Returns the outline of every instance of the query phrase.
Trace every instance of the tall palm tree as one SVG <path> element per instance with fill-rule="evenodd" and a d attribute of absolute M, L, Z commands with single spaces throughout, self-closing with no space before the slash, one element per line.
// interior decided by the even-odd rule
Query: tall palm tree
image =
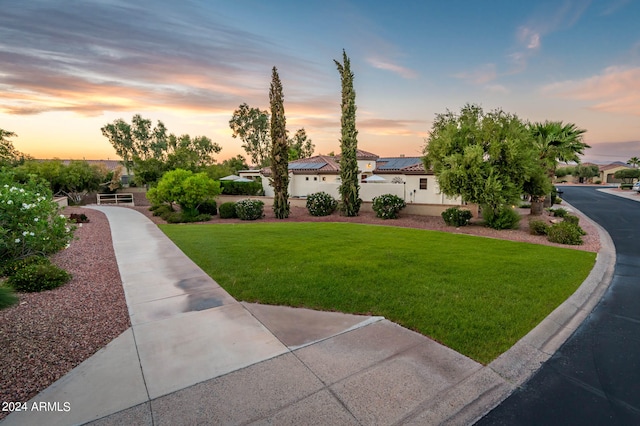
<path fill-rule="evenodd" d="M 636 157 L 631 157 L 627 162 L 627 164 L 631 165 L 632 167 L 637 168 L 640 166 L 640 158 Z"/>
<path fill-rule="evenodd" d="M 575 124 L 558 122 L 545 121 L 544 123 L 535 123 L 529 126 L 531 133 L 534 139 L 534 145 L 539 154 L 539 158 L 542 164 L 546 169 L 549 180 L 551 181 L 555 173 L 558 162 L 573 162 L 580 163 L 580 155 L 584 154 L 584 150 L 591 147 L 583 141 L 583 136 L 586 130 L 578 128 Z M 545 197 L 544 202 L 546 206 L 550 206 L 551 201 L 550 197 Z"/>

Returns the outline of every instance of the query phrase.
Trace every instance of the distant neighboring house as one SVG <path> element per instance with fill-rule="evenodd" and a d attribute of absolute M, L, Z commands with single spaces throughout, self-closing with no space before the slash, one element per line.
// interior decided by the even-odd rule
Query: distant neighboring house
<path fill-rule="evenodd" d="M 462 204 L 461 198 L 457 197 L 452 198 L 440 193 L 436 177 L 432 172 L 425 170 L 421 157 L 380 157 L 375 154 L 361 150 L 357 150 L 357 160 L 360 177 L 360 198 L 364 201 L 371 201 L 374 197 L 385 194 L 394 194 L 409 203 L 457 205 Z M 296 160 L 289 163 L 289 196 L 293 198 L 298 197 L 305 197 L 316 192 L 327 192 L 338 200 L 339 196 L 338 189 L 340 185 L 340 156 L 319 155 L 313 157 Z M 274 196 L 274 191 L 270 184 L 268 178 L 272 175 L 269 167 L 261 169 L 263 187 L 266 196 Z"/>
<path fill-rule="evenodd" d="M 600 179 L 602 183 L 621 183 L 622 181 L 613 177 L 616 171 L 627 169 L 631 169 L 631 167 L 621 162 L 616 162 L 607 165 L 603 165 L 599 166 L 600 174 Z"/>

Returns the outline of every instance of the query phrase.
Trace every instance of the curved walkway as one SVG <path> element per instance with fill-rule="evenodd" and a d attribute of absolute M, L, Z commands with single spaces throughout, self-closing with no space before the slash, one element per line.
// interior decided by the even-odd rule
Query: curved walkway
<path fill-rule="evenodd" d="M 607 286 L 614 255 L 606 234 L 602 231 L 603 250 L 599 253 L 596 266 L 580 289 L 510 350 L 485 367 L 425 337 L 380 318 L 238 303 L 189 259 L 148 219 L 131 208 L 92 206 L 106 214 L 110 222 L 114 245 L 133 327 L 28 403 L 45 410 L 11 414 L 2 424 L 55 425 L 81 424 L 93 421 L 97 424 L 246 424 L 250 423 L 361 424 L 466 424 L 474 421 L 515 389 L 547 360 L 589 313 Z"/>
<path fill-rule="evenodd" d="M 574 187 L 566 186 L 563 196 L 607 229 L 616 246 L 617 259 L 610 287 L 598 305 L 573 335 L 529 381 L 477 424 L 482 425 L 549 425 L 553 424 L 574 425 L 640 425 L 640 250 L 638 245 L 640 238 L 640 195 L 627 191 L 618 191 L 610 189 L 598 190 L 592 187 Z"/>

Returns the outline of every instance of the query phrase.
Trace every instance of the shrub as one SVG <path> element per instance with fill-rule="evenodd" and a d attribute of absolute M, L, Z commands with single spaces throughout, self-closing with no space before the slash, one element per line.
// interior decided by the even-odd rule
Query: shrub
<path fill-rule="evenodd" d="M 565 218 L 569 213 L 568 211 L 562 208 L 557 208 L 559 209 L 552 209 L 550 210 L 553 214 L 556 217 Z"/>
<path fill-rule="evenodd" d="M 559 197 L 555 197 L 554 202 L 554 204 L 561 204 L 563 200 Z"/>
<path fill-rule="evenodd" d="M 333 213 L 336 209 L 338 204 L 336 199 L 329 194 L 325 192 L 319 192 L 317 193 L 311 194 L 307 197 L 306 206 L 309 212 L 313 216 L 327 216 Z"/>
<path fill-rule="evenodd" d="M 62 269 L 51 263 L 47 260 L 44 262 L 31 264 L 16 271 L 13 275 L 8 278 L 7 283 L 17 291 L 22 292 L 37 292 L 56 288 L 66 283 L 71 279 L 71 275 Z"/>
<path fill-rule="evenodd" d="M 155 188 L 151 188 L 147 193 L 147 198 L 154 204 L 159 204 L 166 203 L 171 204 L 175 202 L 181 206 L 183 210 L 196 211 L 198 205 L 204 201 L 216 196 L 220 193 L 220 184 L 210 178 L 203 172 L 195 174 L 188 170 L 177 169 L 164 173 Z"/>
<path fill-rule="evenodd" d="M 397 196 L 392 194 L 385 194 L 380 196 L 373 198 L 373 202 L 372 207 L 375 212 L 377 217 L 384 219 L 396 219 L 400 211 L 407 206 L 404 200 Z"/>
<path fill-rule="evenodd" d="M 254 196 L 263 195 L 263 188 L 261 182 L 244 182 L 224 181 L 220 181 L 221 188 L 222 194 L 227 195 L 243 195 Z"/>
<path fill-rule="evenodd" d="M 41 182 L 34 179 L 24 184 L 13 182 L 14 174 L 10 172 L 0 172 L 0 259 L 7 261 L 26 257 L 34 254 L 45 255 L 53 253 L 65 247 L 72 240 L 74 227 L 70 226 L 65 216 L 59 214 L 59 207 L 52 199 L 51 191 Z"/>
<path fill-rule="evenodd" d="M 222 204 L 221 204 L 219 208 L 219 214 L 221 219 L 227 219 L 236 218 L 238 217 L 236 213 L 236 203 L 234 202 L 226 202 Z"/>
<path fill-rule="evenodd" d="M 30 265 L 47 263 L 48 261 L 47 257 L 36 255 L 32 255 L 24 258 L 10 260 L 4 263 L 0 269 L 0 276 L 5 276 L 9 277 L 13 275 L 18 271 L 23 268 Z"/>
<path fill-rule="evenodd" d="M 602 183 L 602 181 L 600 180 L 595 180 L 595 182 L 594 183 L 598 185 Z"/>
<path fill-rule="evenodd" d="M 176 211 L 168 204 L 159 204 L 161 205 L 156 205 L 149 209 L 153 211 L 153 216 L 158 216 L 163 218 L 167 215 L 172 213 Z"/>
<path fill-rule="evenodd" d="M 488 227 L 498 230 L 509 229 L 517 229 L 521 218 L 518 212 L 508 206 L 504 206 L 495 210 L 495 211 L 489 208 L 483 209 L 483 216 Z"/>
<path fill-rule="evenodd" d="M 535 235 L 548 235 L 548 231 L 550 226 L 544 221 L 542 220 L 531 220 L 529 223 L 530 234 Z"/>
<path fill-rule="evenodd" d="M 259 200 L 246 199 L 237 202 L 235 208 L 237 217 L 243 220 L 256 220 L 260 218 L 264 217 L 264 203 Z"/>
<path fill-rule="evenodd" d="M 213 216 L 217 215 L 217 202 L 214 200 L 206 200 L 208 201 L 204 201 L 197 207 L 197 211 L 201 214 L 207 214 Z"/>
<path fill-rule="evenodd" d="M 11 288 L 0 285 L 0 309 L 3 309 L 13 305 L 13 304 L 17 303 L 18 299 L 13 292 Z"/>
<path fill-rule="evenodd" d="M 548 240 L 555 243 L 571 245 L 579 245 L 583 243 L 581 236 L 586 234 L 584 232 L 580 226 L 570 222 L 563 221 L 563 222 L 558 223 L 551 226 L 548 231 Z"/>
<path fill-rule="evenodd" d="M 443 219 L 448 226 L 452 226 L 459 227 L 468 225 L 470 221 L 473 216 L 471 211 L 457 207 L 452 207 L 445 210 L 441 215 Z"/>
<path fill-rule="evenodd" d="M 188 211 L 187 212 L 183 211 L 184 212 L 175 212 L 169 213 L 163 216 L 163 219 L 170 223 L 183 223 L 202 222 L 207 221 L 211 219 L 211 215 L 207 214 L 194 214 Z"/>
<path fill-rule="evenodd" d="M 628 190 L 633 188 L 633 184 L 631 183 L 624 183 L 620 184 L 620 189 L 624 190 Z"/>
<path fill-rule="evenodd" d="M 563 219 L 563 221 L 572 223 L 576 225 L 580 224 L 579 223 L 579 217 L 578 217 L 574 215 L 567 214 Z"/>

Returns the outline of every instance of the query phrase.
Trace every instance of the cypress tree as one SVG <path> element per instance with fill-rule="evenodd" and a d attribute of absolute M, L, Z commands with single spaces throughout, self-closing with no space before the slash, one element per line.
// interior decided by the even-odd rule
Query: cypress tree
<path fill-rule="evenodd" d="M 342 86 L 341 119 L 341 148 L 340 171 L 341 183 L 339 190 L 341 197 L 341 210 L 343 215 L 350 217 L 357 216 L 359 212 L 360 206 L 362 201 L 359 197 L 359 185 L 357 155 L 357 141 L 355 93 L 353 86 L 353 74 L 350 68 L 350 60 L 343 49 L 343 62 L 342 64 L 335 60 L 334 61 L 341 76 Z"/>
<path fill-rule="evenodd" d="M 272 144 L 271 149 L 271 167 L 272 173 L 271 184 L 274 189 L 274 195 L 273 210 L 276 218 L 280 219 L 284 219 L 288 217 L 290 212 L 290 206 L 288 200 L 288 185 L 289 181 L 288 170 L 288 162 L 289 146 L 286 131 L 286 122 L 283 99 L 282 87 L 276 67 L 274 66 L 272 72 L 272 80 L 269 94 L 271 111 L 271 121 L 270 132 Z"/>

